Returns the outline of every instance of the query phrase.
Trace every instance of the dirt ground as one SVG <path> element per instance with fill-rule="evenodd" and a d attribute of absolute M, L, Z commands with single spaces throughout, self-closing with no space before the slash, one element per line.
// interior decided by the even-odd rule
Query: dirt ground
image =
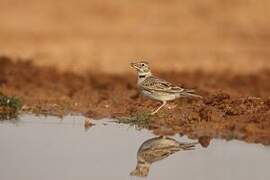
<path fill-rule="evenodd" d="M 173 134 L 177 133 L 187 135 L 192 138 L 200 138 L 200 141 L 206 143 L 212 138 L 238 139 L 256 143 L 270 144 L 270 84 L 265 82 L 270 82 L 270 71 L 266 70 L 256 74 L 244 75 L 233 75 L 232 73 L 220 74 L 209 73 L 201 71 L 192 72 L 178 72 L 160 73 L 159 76 L 168 79 L 185 87 L 197 89 L 198 93 L 204 97 L 203 100 L 189 99 L 180 99 L 171 104 L 177 107 L 172 109 L 164 108 L 156 115 L 152 117 L 148 128 L 157 134 Z M 81 75 L 70 72 L 60 72 L 54 68 L 48 67 L 39 67 L 34 65 L 29 61 L 19 61 L 15 62 L 5 57 L 0 57 L 0 91 L 7 95 L 15 95 L 21 98 L 24 103 L 23 111 L 46 114 L 51 114 L 61 116 L 70 112 L 77 113 L 82 113 L 88 117 L 92 118 L 134 116 L 139 113 L 149 112 L 158 106 L 160 103 L 139 96 L 136 87 L 136 74 L 113 75 L 101 74 L 92 72 Z"/>
<path fill-rule="evenodd" d="M 129 62 L 140 59 L 149 61 L 154 73 L 170 81 L 188 88 L 194 88 L 203 96 L 203 100 L 185 99 L 180 99 L 174 102 L 175 108 L 171 109 L 165 108 L 157 115 L 151 118 L 151 122 L 148 128 L 153 130 L 157 134 L 184 134 L 197 139 L 207 146 L 212 138 L 238 139 L 256 143 L 270 144 L 270 121 L 269 117 L 270 109 L 270 50 L 270 1 L 240 0 L 230 1 L 208 0 L 201 1 L 191 0 L 162 0 L 134 1 L 126 0 L 110 1 L 94 0 L 90 1 L 82 0 L 29 0 L 25 2 L 20 2 L 16 0 L 1 0 L 0 8 L 0 91 L 7 95 L 15 95 L 22 99 L 24 103 L 23 111 L 46 114 L 62 115 L 72 112 L 83 113 L 90 118 L 133 116 L 144 111 L 150 111 L 160 104 L 141 97 L 136 90 L 136 74 L 129 67 Z"/>
<path fill-rule="evenodd" d="M 45 0 L 29 0 L 25 2 L 14 0 L 0 0 L 0 55 L 5 55 L 13 58 L 32 59 L 40 66 L 47 65 L 56 67 L 63 70 L 71 70 L 77 73 L 89 70 L 117 74 L 130 72 L 125 64 L 136 59 L 144 59 L 149 61 L 154 69 L 162 71 L 182 71 L 205 70 L 213 72 L 231 70 L 238 73 L 243 73 L 259 71 L 263 68 L 269 68 L 270 46 L 270 1 L 264 0 L 257 1 L 253 0 L 230 0 L 226 1 L 214 0 L 199 1 L 195 0 L 138 0 L 134 1 L 128 0 L 107 1 L 101 0 Z"/>

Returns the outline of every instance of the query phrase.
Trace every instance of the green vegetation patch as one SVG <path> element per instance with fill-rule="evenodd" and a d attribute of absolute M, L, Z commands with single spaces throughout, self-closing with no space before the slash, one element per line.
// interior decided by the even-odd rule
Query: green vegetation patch
<path fill-rule="evenodd" d="M 129 124 L 130 126 L 134 126 L 138 129 L 147 128 L 149 128 L 151 123 L 151 119 L 152 115 L 147 112 L 137 112 L 134 116 L 128 117 L 121 117 L 117 118 L 119 123 Z"/>
<path fill-rule="evenodd" d="M 9 119 L 16 118 L 19 110 L 21 109 L 22 105 L 22 104 L 21 100 L 15 97 L 11 97 L 7 96 L 0 92 L 0 120 L 4 120 Z"/>

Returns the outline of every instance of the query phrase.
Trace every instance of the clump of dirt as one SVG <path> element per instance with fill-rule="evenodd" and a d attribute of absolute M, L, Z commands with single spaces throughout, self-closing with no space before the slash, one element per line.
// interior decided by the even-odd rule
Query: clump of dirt
<path fill-rule="evenodd" d="M 164 72 L 158 75 L 162 77 L 185 87 L 197 89 L 199 94 L 203 96 L 203 99 L 179 99 L 173 102 L 176 107 L 172 109 L 164 108 L 154 116 L 147 116 L 145 112 L 150 112 L 159 105 L 159 103 L 142 97 L 138 94 L 136 86 L 136 74 L 113 75 L 90 72 L 81 75 L 70 72 L 62 72 L 50 67 L 38 67 L 32 64 L 31 60 L 27 61 L 13 61 L 6 57 L 0 57 L 0 91 L 9 96 L 18 96 L 24 103 L 22 111 L 62 116 L 69 113 L 81 113 L 90 118 L 112 117 L 120 119 L 126 117 L 124 122 L 138 125 L 135 120 L 139 120 L 144 128 L 152 129 L 154 133 L 159 135 L 180 133 L 187 135 L 191 138 L 201 139 L 201 143 L 205 146 L 210 143 L 210 139 L 214 138 L 237 139 L 255 143 L 270 144 L 270 84 L 265 82 L 270 82 L 270 72 L 266 70 L 255 74 L 241 75 L 229 73 L 218 73 L 214 74 L 200 71 L 190 72 Z"/>
<path fill-rule="evenodd" d="M 198 140 L 202 147 L 206 148 L 210 145 L 211 139 L 211 137 L 206 136 L 202 136 L 198 138 Z"/>
<path fill-rule="evenodd" d="M 262 99 L 264 98 L 244 97 L 232 98 L 226 93 L 219 93 L 207 96 L 203 101 L 196 102 L 192 105 L 188 105 L 180 107 L 177 107 L 171 115 L 169 120 L 159 121 L 159 127 L 170 127 L 172 132 L 186 134 L 193 138 L 207 137 L 224 138 L 229 140 L 232 139 L 238 139 L 250 142 L 259 142 L 265 144 L 269 144 L 270 130 L 270 120 L 269 122 L 270 113 L 269 98 Z M 158 134 L 162 133 L 159 128 L 154 130 Z"/>

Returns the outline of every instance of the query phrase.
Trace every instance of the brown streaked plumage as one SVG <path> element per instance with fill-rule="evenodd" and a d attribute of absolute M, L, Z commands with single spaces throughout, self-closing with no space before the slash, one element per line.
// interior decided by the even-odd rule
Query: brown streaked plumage
<path fill-rule="evenodd" d="M 194 149 L 196 144 L 198 144 L 197 142 L 193 143 L 183 143 L 179 142 L 172 138 L 162 136 L 160 137 L 156 137 L 148 140 L 143 143 L 140 147 L 137 153 L 137 162 L 136 169 L 130 173 L 130 175 L 137 176 L 147 176 L 149 172 L 151 164 L 166 158 L 171 155 L 179 151 L 184 150 L 192 150 Z"/>
<path fill-rule="evenodd" d="M 167 101 L 171 101 L 181 97 L 194 97 L 201 98 L 201 96 L 194 94 L 194 90 L 185 89 L 175 85 L 157 77 L 152 75 L 149 65 L 149 63 L 145 61 L 140 61 L 135 63 L 131 63 L 131 66 L 137 70 L 138 78 L 138 82 L 137 84 L 141 93 L 146 96 L 152 99 L 157 100 L 162 102 L 162 105 L 157 108 L 156 110 L 151 113 L 152 115 L 158 112 L 162 107 L 166 105 Z"/>

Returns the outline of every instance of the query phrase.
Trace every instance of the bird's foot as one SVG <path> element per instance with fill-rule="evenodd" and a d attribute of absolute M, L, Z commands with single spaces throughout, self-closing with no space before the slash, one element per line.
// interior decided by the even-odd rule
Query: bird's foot
<path fill-rule="evenodd" d="M 150 113 L 151 116 L 156 114 L 157 112 L 158 111 L 154 111 Z"/>
<path fill-rule="evenodd" d="M 171 104 L 166 106 L 169 110 L 173 109 L 177 107 L 177 104 Z"/>

